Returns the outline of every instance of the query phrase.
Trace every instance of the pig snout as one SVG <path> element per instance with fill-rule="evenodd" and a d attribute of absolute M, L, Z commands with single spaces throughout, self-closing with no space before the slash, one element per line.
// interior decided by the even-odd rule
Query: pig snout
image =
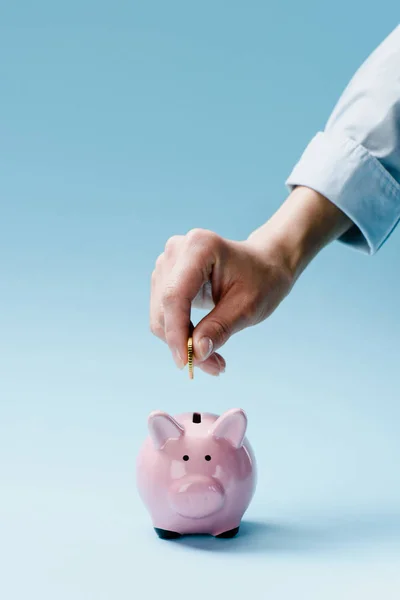
<path fill-rule="evenodd" d="M 170 490 L 170 502 L 172 507 L 180 516 L 197 519 L 203 518 L 211 515 L 219 511 L 222 507 L 224 503 L 224 491 L 222 486 L 216 479 L 209 477 L 199 477 L 193 478 L 184 478 L 177 481 L 173 484 Z"/>

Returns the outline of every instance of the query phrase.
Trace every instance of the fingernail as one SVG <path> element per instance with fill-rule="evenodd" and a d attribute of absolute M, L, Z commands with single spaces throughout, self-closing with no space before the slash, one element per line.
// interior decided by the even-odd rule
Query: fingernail
<path fill-rule="evenodd" d="M 203 337 L 199 342 L 198 346 L 199 352 L 199 359 L 203 361 L 207 359 L 211 354 L 213 350 L 213 343 L 211 339 L 207 337 Z"/>
<path fill-rule="evenodd" d="M 174 348 L 173 353 L 173 357 L 176 365 L 181 371 L 184 367 L 184 363 L 182 359 L 178 350 Z"/>

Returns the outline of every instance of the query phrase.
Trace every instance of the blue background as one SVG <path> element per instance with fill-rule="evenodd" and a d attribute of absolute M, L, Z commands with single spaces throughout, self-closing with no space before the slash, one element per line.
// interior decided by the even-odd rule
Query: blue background
<path fill-rule="evenodd" d="M 0 596 L 5 599 L 71 600 L 186 597 L 195 600 L 207 597 L 292 599 L 398 598 L 400 593 L 399 352 L 399 230 L 375 257 L 363 256 L 337 242 L 324 251 L 305 272 L 289 297 L 266 323 L 233 337 L 224 350 L 228 370 L 218 379 L 197 372 L 193 382 L 175 367 L 166 346 L 149 333 L 149 282 L 154 263 L 169 236 L 203 226 L 232 239 L 242 239 L 268 218 L 286 197 L 285 179 L 312 136 L 322 128 L 346 83 L 365 58 L 396 25 L 398 3 L 393 0 L 368 11 L 365 2 L 280 2 L 110 2 L 31 2 L 0 3 Z M 135 488 L 135 457 L 146 434 L 146 415 L 156 407 L 173 413 L 196 410 L 219 412 L 235 406 L 243 406 L 249 417 L 248 435 L 259 462 L 259 485 L 239 537 L 229 542 L 197 538 L 169 544 L 157 539 Z"/>

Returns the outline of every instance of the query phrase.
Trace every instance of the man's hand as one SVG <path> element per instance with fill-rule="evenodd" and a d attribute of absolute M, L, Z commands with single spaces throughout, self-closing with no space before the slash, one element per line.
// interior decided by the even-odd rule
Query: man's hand
<path fill-rule="evenodd" d="M 218 375 L 225 370 L 225 360 L 215 351 L 223 346 L 233 334 L 265 319 L 276 307 L 291 287 L 291 275 L 283 264 L 269 258 L 264 258 L 247 242 L 237 242 L 224 239 L 212 232 L 203 230 L 193 230 L 186 235 L 173 237 L 167 242 L 164 253 L 158 258 L 152 281 L 151 310 L 151 328 L 153 333 L 165 341 L 173 353 L 177 366 L 181 368 L 186 364 L 187 352 L 187 342 L 190 330 L 190 316 L 192 306 L 213 309 L 196 327 L 193 333 L 195 363 L 210 375 Z"/>
<path fill-rule="evenodd" d="M 218 351 L 232 335 L 247 327 L 260 323 L 273 312 L 290 291 L 300 273 L 321 248 L 346 230 L 350 225 L 350 221 L 326 199 L 311 190 L 300 188 L 295 190 L 286 202 L 268 222 L 244 241 L 233 241 L 225 239 L 208 230 L 194 230 L 183 236 L 174 236 L 168 240 L 164 252 L 157 260 L 152 279 L 150 318 L 152 332 L 167 343 L 179 368 L 183 368 L 187 361 L 187 339 L 192 332 L 195 364 L 211 375 L 218 375 L 225 370 L 225 361 Z M 194 329 L 191 323 L 191 310 L 193 306 L 212 309 Z"/>

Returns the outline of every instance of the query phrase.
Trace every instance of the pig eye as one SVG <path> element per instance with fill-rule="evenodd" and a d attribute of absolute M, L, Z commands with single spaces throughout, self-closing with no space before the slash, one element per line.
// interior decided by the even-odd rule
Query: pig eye
<path fill-rule="evenodd" d="M 188 455 L 184 455 L 183 458 L 184 461 L 188 461 L 189 460 L 189 456 Z"/>
<path fill-rule="evenodd" d="M 206 461 L 210 461 L 211 460 L 211 456 L 210 455 L 206 455 L 205 458 Z"/>

